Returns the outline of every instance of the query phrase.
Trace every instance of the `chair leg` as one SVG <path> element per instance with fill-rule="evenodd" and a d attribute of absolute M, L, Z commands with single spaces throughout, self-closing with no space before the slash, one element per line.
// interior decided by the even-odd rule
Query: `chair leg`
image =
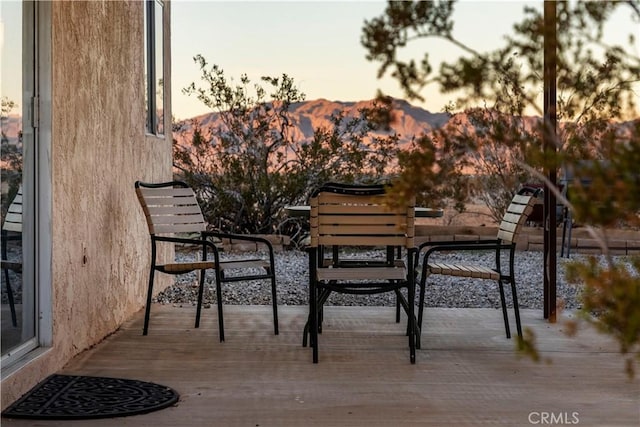
<path fill-rule="evenodd" d="M 318 301 L 317 280 L 315 276 L 317 269 L 317 261 L 318 252 L 312 247 L 309 254 L 309 318 L 308 320 L 310 332 L 310 345 L 312 348 L 312 357 L 313 363 L 318 363 L 318 307 L 319 302 Z"/>
<path fill-rule="evenodd" d="M 414 280 L 414 292 L 413 303 L 414 307 L 413 316 L 413 333 L 415 337 L 415 349 L 421 349 L 421 330 L 418 325 L 418 321 L 415 310 L 415 303 L 416 299 L 415 295 L 416 289 L 415 277 Z M 407 334 L 411 333 L 409 321 L 407 324 Z M 409 304 L 408 299 L 407 297 L 407 304 Z M 418 314 L 420 311 L 418 308 Z M 419 297 L 418 300 L 419 302 Z"/>
<path fill-rule="evenodd" d="M 9 273 L 9 269 L 3 268 L 4 272 L 6 284 L 7 296 L 10 307 L 11 318 L 13 327 L 17 327 L 17 318 L 15 308 L 15 304 L 13 296 L 13 292 L 10 283 Z M 1 255 L 3 260 L 6 260 L 8 258 L 7 253 L 7 237 L 8 233 L 4 230 L 2 230 L 1 243 Z"/>
<path fill-rule="evenodd" d="M 570 252 L 572 233 L 572 216 L 570 211 L 568 211 L 565 216 L 563 223 L 561 252 L 560 256 L 563 257 L 565 256 L 565 248 L 566 250 L 566 257 L 569 258 L 570 256 Z"/>
<path fill-rule="evenodd" d="M 396 297 L 396 311 L 398 307 L 402 307 L 401 299 L 405 297 L 402 296 L 402 290 L 400 289 L 396 289 L 395 288 L 394 293 Z M 410 332 L 409 322 L 407 322 L 407 326 L 406 333 L 407 337 Z M 396 323 L 399 323 L 399 317 L 396 313 L 397 318 L 396 319 Z M 407 301 L 407 306 L 408 304 L 408 297 L 404 299 Z M 390 281 L 390 283 L 396 283 L 396 281 Z"/>
<path fill-rule="evenodd" d="M 200 325 L 201 311 L 204 291 L 205 275 L 205 269 L 200 270 L 200 277 L 199 282 L 197 302 L 196 315 L 195 323 L 194 327 L 198 329 Z"/>
<path fill-rule="evenodd" d="M 511 285 L 512 297 L 516 322 L 517 332 L 519 337 L 522 338 L 522 332 L 520 315 L 519 310 L 519 305 L 517 297 L 517 294 L 515 280 L 512 276 L 510 280 Z"/>
<path fill-rule="evenodd" d="M 317 325 L 318 333 L 322 334 L 324 315 L 324 306 L 330 295 L 330 291 L 324 288 L 321 293 L 316 286 L 317 297 L 316 301 L 317 317 Z"/>
<path fill-rule="evenodd" d="M 561 250 L 560 257 L 564 257 L 565 246 L 566 238 L 566 231 L 567 225 L 566 227 L 567 221 L 565 216 L 562 227 L 562 229 Z"/>
<path fill-rule="evenodd" d="M 407 287 L 408 311 L 407 315 L 408 319 L 409 331 L 410 363 L 415 364 L 416 360 L 416 340 L 415 309 L 415 281 L 413 273 L 413 264 L 411 261 L 411 255 L 409 256 L 408 275 L 409 277 Z"/>
<path fill-rule="evenodd" d="M 507 310 L 503 283 L 501 279 L 499 279 L 498 282 L 501 301 L 502 310 L 506 333 L 506 338 L 511 338 L 509 323 Z"/>
<path fill-rule="evenodd" d="M 10 283 L 9 276 L 9 270 L 4 268 L 5 281 L 6 285 L 7 297 L 10 308 L 10 312 L 11 316 L 12 324 L 13 327 L 17 327 L 17 319 L 14 300 L 13 293 Z"/>
<path fill-rule="evenodd" d="M 272 301 L 273 311 L 274 333 L 275 335 L 279 335 L 278 319 L 277 308 L 277 295 L 275 275 L 274 271 L 270 269 L 269 272 L 271 275 L 271 281 Z"/>
<path fill-rule="evenodd" d="M 410 361 L 411 365 L 416 363 L 416 350 L 417 346 L 416 343 L 417 339 L 416 336 L 416 332 L 414 312 L 413 306 L 411 305 L 409 310 L 409 314 L 410 318 L 408 321 L 410 331 L 409 336 Z M 414 301 L 410 302 L 413 303 Z"/>
<path fill-rule="evenodd" d="M 572 235 L 572 217 L 573 216 L 569 215 L 568 220 L 568 226 L 567 245 L 566 258 L 570 258 L 571 243 Z"/>
<path fill-rule="evenodd" d="M 319 317 L 317 295 L 316 283 L 312 280 L 310 284 L 310 311 L 309 315 L 310 319 L 310 344 L 312 348 L 312 353 L 313 363 L 318 363 L 318 333 Z"/>
<path fill-rule="evenodd" d="M 155 267 L 156 266 L 152 265 L 150 271 L 148 287 L 147 298 L 146 302 L 144 322 L 143 331 L 143 335 L 147 335 L 148 331 L 149 322 L 150 314 L 150 310 L 152 298 L 153 285 L 154 279 Z"/>
<path fill-rule="evenodd" d="M 308 334 L 310 334 L 310 316 L 308 316 L 307 319 L 307 321 L 304 326 L 303 331 L 303 338 L 302 345 L 303 347 L 307 347 L 308 339 Z"/>
<path fill-rule="evenodd" d="M 225 341 L 224 330 L 223 310 L 222 291 L 221 287 L 222 277 L 222 273 L 218 270 L 216 270 L 216 288 L 217 298 L 218 316 L 219 330 L 220 342 Z"/>
<path fill-rule="evenodd" d="M 328 290 L 324 289 L 322 292 L 318 291 L 316 286 L 316 300 L 317 321 L 317 325 L 318 333 L 322 333 L 322 329 L 323 307 L 330 294 Z M 303 347 L 307 347 L 307 336 L 311 334 L 311 312 L 310 312 L 303 330 L 304 333 L 303 338 Z M 311 301 L 311 290 L 309 296 L 309 301 Z"/>
<path fill-rule="evenodd" d="M 6 284 L 7 290 L 7 297 L 10 307 L 11 320 L 12 322 L 13 327 L 17 327 L 17 318 L 13 293 L 11 286 L 8 280 L 7 280 Z"/>
<path fill-rule="evenodd" d="M 402 259 L 402 252 L 401 247 L 393 248 L 395 247 L 387 247 L 387 262 L 393 266 L 395 256 L 395 259 Z M 395 318 L 396 324 L 400 322 L 401 313 L 400 308 L 400 302 L 396 293 L 396 299 L 395 307 L 396 309 Z M 394 249 L 397 249 L 397 252 L 394 256 Z"/>
<path fill-rule="evenodd" d="M 424 306 L 426 289 L 426 277 L 422 278 L 421 277 L 420 288 L 419 304 L 418 311 L 418 323 L 417 325 L 420 331 L 422 331 L 423 315 Z"/>
<path fill-rule="evenodd" d="M 414 306 L 413 313 L 413 330 L 412 332 L 411 322 L 407 321 L 407 325 L 406 334 L 408 336 L 413 333 L 415 337 L 415 349 L 421 349 L 420 335 L 420 331 L 417 325 L 417 322 L 415 310 L 415 281 L 414 283 L 414 295 L 413 302 Z M 402 306 L 401 300 L 403 297 L 400 289 L 396 289 L 395 292 L 396 297 L 396 301 Z M 410 306 L 409 305 L 409 299 L 407 295 L 406 301 L 406 307 Z M 407 310 L 407 317 L 409 317 L 408 314 L 408 307 Z M 408 295 L 408 286 L 407 288 L 407 293 Z"/>

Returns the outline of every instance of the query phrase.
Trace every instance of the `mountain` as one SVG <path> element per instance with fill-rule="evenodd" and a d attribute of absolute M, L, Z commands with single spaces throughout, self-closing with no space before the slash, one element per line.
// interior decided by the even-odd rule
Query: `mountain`
<path fill-rule="evenodd" d="M 412 139 L 441 128 L 448 132 L 476 132 L 480 129 L 473 125 L 467 113 L 457 113 L 453 116 L 447 113 L 433 113 L 411 104 L 405 100 L 393 99 L 393 122 L 390 129 L 399 136 L 399 149 L 407 148 Z M 295 141 L 301 142 L 310 140 L 313 136 L 314 129 L 322 127 L 331 127 L 330 116 L 342 110 L 346 116 L 355 116 L 359 109 L 372 106 L 373 100 L 354 102 L 330 101 L 323 98 L 291 104 L 289 111 L 289 116 L 293 127 L 291 131 Z M 204 131 L 203 135 L 207 135 L 207 130 L 221 124 L 218 113 L 209 113 L 178 122 L 174 128 L 174 137 L 180 144 L 189 144 L 193 133 L 193 121 L 198 122 Z M 637 125 L 639 118 L 624 122 L 617 122 L 618 131 L 620 139 L 628 139 Z M 524 128 L 531 131 L 540 124 L 541 117 L 526 116 L 522 118 Z M 373 135 L 385 136 L 391 132 L 378 131 Z M 570 125 L 560 122 L 559 127 L 561 131 Z"/>
<path fill-rule="evenodd" d="M 359 109 L 372 106 L 373 100 L 353 102 L 330 101 L 323 98 L 291 104 L 289 111 L 290 118 L 293 125 L 292 134 L 296 141 L 304 141 L 313 138 L 314 129 L 331 126 L 330 116 L 342 110 L 346 116 L 355 116 Z M 411 141 L 412 137 L 423 135 L 443 126 L 449 121 L 450 115 L 446 113 L 432 113 L 419 107 L 411 105 L 407 101 L 394 99 L 393 104 L 394 121 L 391 127 L 399 136 L 401 147 Z M 213 112 L 184 120 L 178 123 L 179 132 L 174 132 L 174 138 L 180 142 L 188 142 L 192 134 L 192 122 L 196 120 L 204 130 L 221 124 L 218 113 Z M 380 131 L 379 135 L 385 135 L 389 133 Z"/>

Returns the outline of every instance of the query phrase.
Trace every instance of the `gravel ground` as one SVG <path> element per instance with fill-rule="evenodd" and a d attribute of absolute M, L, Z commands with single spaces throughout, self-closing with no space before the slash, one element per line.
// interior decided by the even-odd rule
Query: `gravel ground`
<path fill-rule="evenodd" d="M 431 307 L 484 308 L 499 308 L 499 294 L 496 282 L 489 280 L 471 280 L 457 277 L 433 276 L 433 280 L 428 282 L 425 306 Z M 306 305 L 308 300 L 308 264 L 306 252 L 294 250 L 275 253 L 278 296 L 278 305 Z M 520 308 L 542 309 L 543 299 L 542 252 L 517 252 L 516 257 L 516 281 Z M 253 304 L 262 305 L 271 303 L 270 285 L 268 281 L 253 281 L 222 284 L 223 304 Z M 157 296 L 155 301 L 164 304 L 187 305 L 195 305 L 197 298 L 197 279 L 195 273 L 177 276 L 175 285 L 171 286 Z M 392 293 L 367 296 L 357 296 L 338 294 L 333 294 L 328 301 L 328 305 L 348 305 L 393 306 L 396 302 Z M 578 295 L 579 286 L 567 284 L 563 278 L 567 259 L 559 258 L 558 263 L 557 294 L 564 307 L 574 309 L 579 307 Z M 441 261 L 481 263 L 485 265 L 492 260 L 491 255 L 473 252 L 442 254 Z M 208 273 L 205 286 L 204 305 L 206 307 L 216 303 L 215 286 L 212 273 Z M 195 259 L 196 253 L 182 252 L 177 253 L 178 259 L 187 260 Z M 224 254 L 229 258 L 236 258 L 247 254 Z M 506 296 L 510 299 L 510 289 L 506 287 Z M 573 255 L 571 260 L 579 259 L 580 255 Z"/>

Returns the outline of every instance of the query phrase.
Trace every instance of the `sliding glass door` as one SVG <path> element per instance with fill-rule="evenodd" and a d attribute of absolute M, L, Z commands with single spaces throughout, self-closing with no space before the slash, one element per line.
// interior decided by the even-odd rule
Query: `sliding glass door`
<path fill-rule="evenodd" d="M 1 171 L 0 181 L 2 233 L 1 298 L 1 350 L 3 367 L 38 345 L 38 331 L 35 253 L 36 249 L 36 196 L 36 156 L 38 136 L 39 104 L 37 78 L 37 2 L 0 2 L 1 96 L 2 109 L 0 121 L 1 133 L 0 159 Z"/>

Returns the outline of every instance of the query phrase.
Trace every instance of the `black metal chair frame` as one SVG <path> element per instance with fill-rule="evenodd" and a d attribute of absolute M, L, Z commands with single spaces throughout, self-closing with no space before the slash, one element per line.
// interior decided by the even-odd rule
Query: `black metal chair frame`
<path fill-rule="evenodd" d="M 495 239 L 460 242 L 456 241 L 436 241 L 426 242 L 418 246 L 416 253 L 416 266 L 418 265 L 420 253 L 426 248 L 428 248 L 423 256 L 419 285 L 420 289 L 418 317 L 418 326 L 422 331 L 422 326 L 427 278 L 432 274 L 436 275 L 441 274 L 450 275 L 464 278 L 463 274 L 429 273 L 429 259 L 434 253 L 456 251 L 495 251 L 495 265 L 492 269 L 492 274 L 496 272 L 504 324 L 507 338 L 511 338 L 504 288 L 504 283 L 510 284 L 518 337 L 522 337 L 522 331 L 514 271 L 514 264 L 516 248 L 515 236 L 518 230 L 508 230 L 514 233 L 513 240 L 505 243 L 504 239 L 499 238 Z M 501 255 L 504 250 L 509 250 L 508 272 L 504 272 L 501 263 Z M 541 189 L 522 188 L 517 195 L 532 194 L 532 198 L 537 196 Z M 517 224 L 518 229 L 526 221 L 527 212 L 523 212 Z M 482 277 L 479 272 L 477 276 L 467 276 L 477 280 L 492 279 L 488 277 Z M 530 213 L 532 207 L 532 199 L 528 204 Z M 507 212 L 505 218 L 511 213 Z"/>
<path fill-rule="evenodd" d="M 22 274 L 22 262 L 8 260 L 8 241 L 20 241 L 22 238 L 22 189 L 21 185 L 17 193 L 7 211 L 7 215 L 12 215 L 11 221 L 7 217 L 0 232 L 0 254 L 1 258 L 0 262 L 5 278 L 7 297 L 8 302 L 10 307 L 10 311 L 12 326 L 17 327 L 17 319 L 14 295 L 10 280 L 9 269 L 18 274 Z"/>
<path fill-rule="evenodd" d="M 325 258 L 327 246 L 321 244 L 316 246 L 312 245 L 308 248 L 309 258 L 309 317 L 303 332 L 303 346 L 307 346 L 307 338 L 309 334 L 313 355 L 313 362 L 318 363 L 318 334 L 322 332 L 323 314 L 323 306 L 333 292 L 360 295 L 365 295 L 390 292 L 396 293 L 398 312 L 401 305 L 408 315 L 407 334 L 409 338 L 410 356 L 411 363 L 415 363 L 415 349 L 420 347 L 419 339 L 420 335 L 414 313 L 415 283 L 414 265 L 415 251 L 414 247 L 407 248 L 407 279 L 401 280 L 363 281 L 356 279 L 352 281 L 347 279 L 329 280 L 318 280 L 316 273 L 319 267 L 331 267 L 337 269 L 353 269 L 391 267 L 398 265 L 403 262 L 395 257 L 395 246 L 387 246 L 387 257 L 385 261 L 377 260 L 359 260 L 339 259 L 339 245 L 331 245 L 331 258 Z M 357 185 L 334 183 L 328 183 L 312 193 L 312 199 L 322 192 L 326 192 L 354 196 L 363 196 L 382 195 L 385 191 L 385 187 L 381 185 Z M 402 289 L 407 289 L 407 298 L 401 293 Z M 399 313 L 397 318 L 399 322 Z"/>
<path fill-rule="evenodd" d="M 1 266 L 4 272 L 7 296 L 8 304 L 9 302 L 12 325 L 15 327 L 17 326 L 17 318 L 13 290 L 10 281 L 9 270 L 11 270 L 18 274 L 22 274 L 22 263 L 9 261 L 8 258 L 7 242 L 10 241 L 22 239 L 21 233 L 9 233 L 8 231 L 3 229 L 1 232 Z"/>
<path fill-rule="evenodd" d="M 279 335 L 277 308 L 276 276 L 273 247 L 271 242 L 262 237 L 209 231 L 199 231 L 199 238 L 187 238 L 171 236 L 162 236 L 150 232 L 151 242 L 151 262 L 146 303 L 143 331 L 143 335 L 147 335 L 149 326 L 150 309 L 152 301 L 154 278 L 155 271 L 173 275 L 179 275 L 189 273 L 196 270 L 200 271 L 195 327 L 200 327 L 200 322 L 206 269 L 214 269 L 217 298 L 219 333 L 221 343 L 225 340 L 224 329 L 222 293 L 222 284 L 227 283 L 254 280 L 270 280 L 271 287 L 274 329 L 274 334 Z M 211 239 L 226 239 L 253 242 L 265 245 L 268 250 L 268 262 L 263 263 L 258 259 L 221 260 L 220 250 Z M 156 259 L 158 242 L 166 242 L 200 246 L 202 251 L 202 263 L 183 263 L 158 264 Z M 135 184 L 136 191 L 141 188 L 166 188 L 171 187 L 190 188 L 187 184 L 181 181 L 174 181 L 159 183 L 145 183 L 137 180 Z M 265 270 L 265 274 L 250 274 L 226 276 L 225 269 L 240 268 L 258 268 L 258 265 Z M 212 263 L 208 257 L 208 253 L 213 253 Z"/>
<path fill-rule="evenodd" d="M 331 191 L 336 193 L 349 194 L 384 194 L 386 190 L 391 184 L 380 183 L 362 184 L 352 184 L 336 182 L 327 182 L 320 187 L 327 191 Z M 394 247 L 388 246 L 387 251 L 386 266 L 393 265 L 395 259 L 402 259 L 402 246 Z M 403 305 L 402 299 L 398 297 L 396 300 L 396 323 L 400 323 L 401 313 L 401 308 Z M 339 264 L 339 246 L 332 246 L 333 254 L 332 258 L 334 266 Z M 306 346 L 306 339 L 308 326 L 308 322 L 305 328 L 305 332 L 303 344 Z M 313 194 L 317 194 L 320 189 L 316 189 Z M 342 261 L 347 264 L 351 261 Z M 323 299 L 326 301 L 328 295 Z M 405 310 L 406 313 L 406 306 L 404 306 Z M 406 299 L 404 302 L 406 304 Z"/>

